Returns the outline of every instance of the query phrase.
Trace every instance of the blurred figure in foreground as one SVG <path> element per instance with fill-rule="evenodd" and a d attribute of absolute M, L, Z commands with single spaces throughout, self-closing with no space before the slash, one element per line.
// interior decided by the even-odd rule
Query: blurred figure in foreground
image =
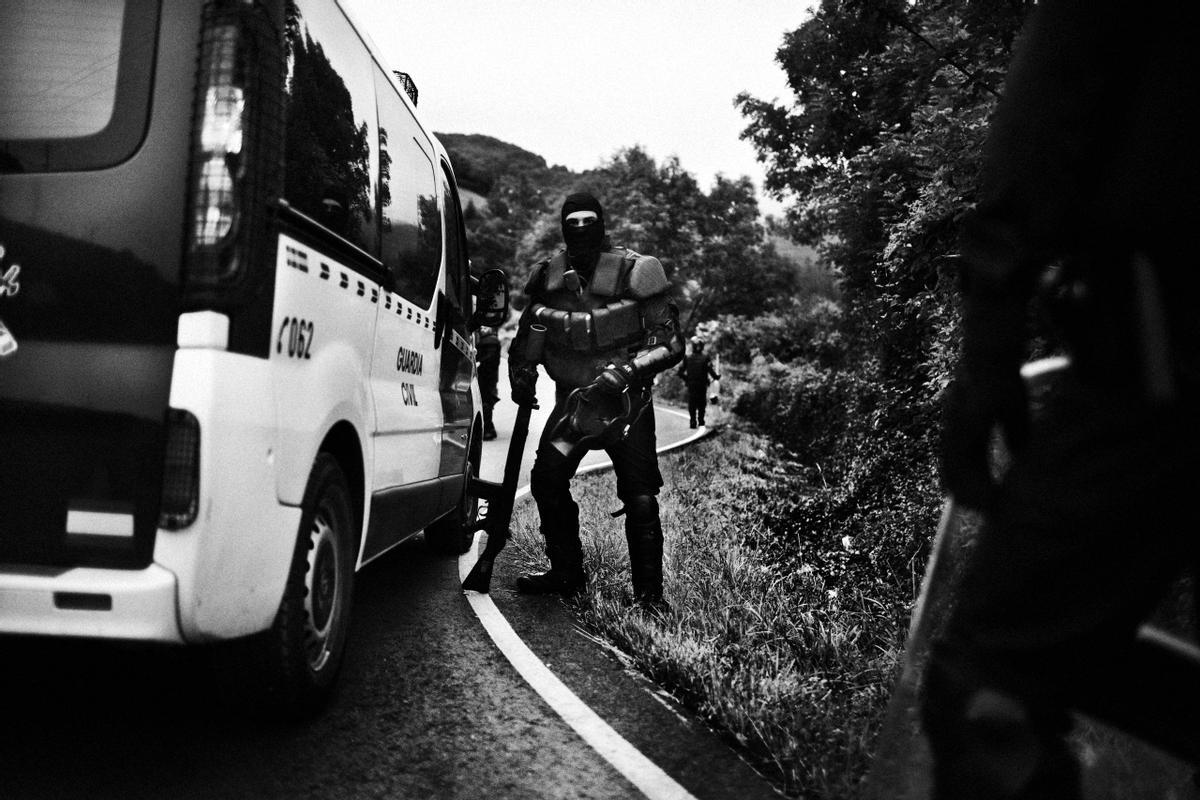
<path fill-rule="evenodd" d="M 1195 235 L 1200 221 L 1198 150 L 1184 110 L 1196 108 L 1199 73 L 1189 5 L 1159 0 L 1133 8 L 1068 0 L 1039 1 L 1018 47 L 988 140 L 979 204 L 963 230 L 963 345 L 959 368 L 946 396 L 941 466 L 944 485 L 956 503 L 984 511 L 984 521 L 946 629 L 935 644 L 926 677 L 922 714 L 934 757 L 935 798 L 1079 798 L 1079 770 L 1063 738 L 1074 709 L 1097 715 L 1139 735 L 1154 736 L 1165 719 L 1183 720 L 1184 734 L 1157 742 L 1185 758 L 1200 759 L 1200 685 L 1170 653 L 1136 636 L 1138 629 L 1182 567 L 1197 563 L 1200 477 L 1200 323 Z M 1026 313 L 1030 298 L 1052 264 L 1056 269 L 1053 312 L 1072 364 L 1033 421 L 1018 368 L 1026 355 Z M 1014 458 L 1008 471 L 995 482 L 988 463 L 992 429 L 999 428 Z"/>

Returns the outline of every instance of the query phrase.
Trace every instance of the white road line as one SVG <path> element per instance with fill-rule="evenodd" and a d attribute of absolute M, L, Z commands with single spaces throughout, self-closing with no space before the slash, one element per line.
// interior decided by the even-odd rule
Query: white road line
<path fill-rule="evenodd" d="M 469 603 L 493 641 L 522 677 L 583 740 L 616 769 L 646 797 L 652 800 L 696 800 L 691 794 L 621 736 L 553 674 L 518 636 L 488 595 L 475 592 L 466 592 Z"/>
<path fill-rule="evenodd" d="M 532 651 L 513 629 L 488 594 L 466 591 L 468 602 L 492 640 L 522 677 L 581 738 L 616 769 L 649 800 L 696 800 L 696 798 L 619 734 L 565 685 Z M 460 581 L 465 579 L 481 552 L 482 537 L 479 533 L 469 551 L 459 558 Z M 700 429 L 684 440 L 659 449 L 660 453 L 678 448 L 708 434 L 707 429 Z M 576 476 L 608 468 L 611 463 L 599 463 L 579 470 Z M 529 487 L 525 486 L 518 490 L 516 499 L 528 495 Z"/>
<path fill-rule="evenodd" d="M 668 406 L 655 405 L 654 408 L 665 412 L 671 413 L 684 418 L 689 418 L 688 413 Z"/>

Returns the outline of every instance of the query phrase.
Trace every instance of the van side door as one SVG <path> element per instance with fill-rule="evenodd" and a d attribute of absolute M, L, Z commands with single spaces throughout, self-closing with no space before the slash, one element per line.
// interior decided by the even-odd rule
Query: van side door
<path fill-rule="evenodd" d="M 440 471 L 443 412 L 439 391 L 440 375 L 439 353 L 435 341 L 435 321 L 443 235 L 432 144 L 389 79 L 377 66 L 375 70 L 379 128 L 380 180 L 378 185 L 381 259 L 393 282 L 382 293 L 370 379 L 376 414 L 372 508 L 364 561 L 423 528 L 442 513 Z"/>

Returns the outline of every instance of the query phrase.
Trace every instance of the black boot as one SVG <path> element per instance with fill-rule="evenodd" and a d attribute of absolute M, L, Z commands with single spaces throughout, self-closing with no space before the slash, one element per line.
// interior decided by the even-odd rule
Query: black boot
<path fill-rule="evenodd" d="M 557 594 L 567 597 L 575 596 L 586 589 L 587 576 L 581 564 L 555 564 L 555 560 L 552 556 L 552 567 L 544 572 L 523 574 L 516 579 L 517 591 L 524 594 Z"/>
<path fill-rule="evenodd" d="M 495 427 L 493 423 L 492 408 L 485 408 L 483 415 L 484 419 L 483 440 L 488 441 L 495 440 L 498 435 Z"/>
<path fill-rule="evenodd" d="M 656 614 L 662 614 L 669 610 L 669 606 L 663 598 L 663 536 L 656 497 L 643 495 L 628 499 L 626 503 L 626 514 L 625 529 L 628 544 L 634 604 Z"/>
<path fill-rule="evenodd" d="M 545 551 L 551 563 L 551 568 L 545 572 L 523 574 L 517 578 L 516 587 L 519 592 L 526 594 L 558 594 L 569 597 L 586 589 L 587 577 L 582 565 L 583 557 L 578 524 L 578 507 L 572 500 L 556 505 L 549 504 L 539 505 L 542 519 L 541 530 L 546 543 Z"/>

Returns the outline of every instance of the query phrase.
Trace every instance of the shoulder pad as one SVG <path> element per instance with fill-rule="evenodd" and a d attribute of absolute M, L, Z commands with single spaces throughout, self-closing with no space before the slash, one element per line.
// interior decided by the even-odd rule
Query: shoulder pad
<path fill-rule="evenodd" d="M 630 295 L 636 299 L 645 299 L 663 293 L 669 289 L 670 285 L 663 267 L 658 259 L 652 256 L 645 256 L 630 252 L 635 259 L 633 265 L 629 272 L 628 283 Z"/>

